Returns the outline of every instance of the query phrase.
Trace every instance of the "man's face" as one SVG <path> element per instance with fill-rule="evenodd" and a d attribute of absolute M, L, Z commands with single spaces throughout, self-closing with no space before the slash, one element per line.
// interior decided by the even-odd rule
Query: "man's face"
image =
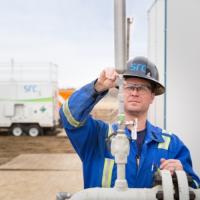
<path fill-rule="evenodd" d="M 141 113 L 142 114 L 147 113 L 149 106 L 153 101 L 155 95 L 151 90 L 151 85 L 149 81 L 143 79 L 137 78 L 127 78 L 124 84 L 124 100 L 125 112 L 126 112 L 130 114 L 135 114 L 137 115 Z"/>

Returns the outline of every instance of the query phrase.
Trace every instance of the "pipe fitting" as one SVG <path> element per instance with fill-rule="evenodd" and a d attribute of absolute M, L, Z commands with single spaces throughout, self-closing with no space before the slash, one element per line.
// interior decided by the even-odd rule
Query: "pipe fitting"
<path fill-rule="evenodd" d="M 117 134 L 113 139 L 112 137 L 111 146 L 111 152 L 112 154 L 115 158 L 115 162 L 118 164 L 125 164 L 127 163 L 127 159 L 129 152 L 130 147 L 129 146 L 129 141 L 126 135 L 124 134 Z"/>

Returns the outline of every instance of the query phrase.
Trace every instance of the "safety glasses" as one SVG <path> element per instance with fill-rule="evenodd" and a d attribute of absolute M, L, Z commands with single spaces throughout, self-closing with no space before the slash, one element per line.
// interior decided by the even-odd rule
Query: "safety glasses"
<path fill-rule="evenodd" d="M 125 83 L 124 86 L 124 90 L 130 93 L 136 90 L 139 94 L 146 94 L 149 90 L 153 89 L 152 88 L 150 84 L 139 84 Z"/>

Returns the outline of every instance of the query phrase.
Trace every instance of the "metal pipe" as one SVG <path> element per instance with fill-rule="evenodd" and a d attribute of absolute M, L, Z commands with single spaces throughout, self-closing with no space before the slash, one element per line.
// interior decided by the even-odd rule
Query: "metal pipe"
<path fill-rule="evenodd" d="M 122 74 L 120 74 L 118 80 L 119 89 L 118 96 L 118 107 L 119 105 L 118 112 L 118 117 L 117 119 L 119 126 L 118 128 L 121 133 L 124 133 L 125 126 L 126 124 L 125 120 L 124 107 L 124 97 L 123 93 L 125 92 L 123 92 L 124 88 L 123 87 L 124 79 Z"/>
<path fill-rule="evenodd" d="M 189 189 L 188 180 L 185 172 L 181 170 L 176 170 L 175 173 L 177 178 L 178 184 L 179 199 L 183 200 L 187 200 L 191 199 L 189 197 Z"/>
<path fill-rule="evenodd" d="M 162 181 L 158 185 L 153 187 L 154 188 L 127 188 L 127 189 L 123 191 L 119 190 L 116 188 L 89 188 L 74 194 L 71 198 L 68 199 L 73 200 L 123 200 L 121 199 L 129 200 L 146 200 L 165 199 L 163 200 L 171 199 L 169 200 L 174 199 L 174 195 L 181 197 L 180 199 L 188 199 L 188 195 L 189 193 L 193 193 L 194 194 L 192 199 L 200 199 L 200 189 L 187 188 L 187 183 L 186 173 L 183 171 L 177 172 L 176 170 L 176 174 L 178 174 L 178 188 L 182 191 L 179 191 L 179 195 L 176 193 L 175 185 L 176 183 L 173 184 L 172 177 L 169 171 L 167 170 L 161 170 L 158 175 L 159 175 Z M 56 199 L 59 200 L 65 200 L 63 199 Z M 183 178 L 185 180 L 182 182 Z M 183 191 L 186 189 L 188 191 Z"/>
<path fill-rule="evenodd" d="M 56 200 L 63 200 L 70 199 L 71 198 L 71 194 L 67 192 L 58 192 L 56 195 Z"/>
<path fill-rule="evenodd" d="M 123 76 L 121 73 L 119 76 L 119 91 L 118 96 L 119 106 L 118 113 L 118 117 L 117 121 L 118 125 L 117 135 L 111 140 L 111 152 L 112 154 L 115 158 L 115 162 L 117 165 L 117 178 L 115 182 L 115 187 L 119 190 L 126 190 L 128 187 L 127 181 L 125 177 L 126 177 L 125 172 L 125 166 L 127 162 L 127 158 L 129 153 L 130 145 L 129 146 L 129 141 L 125 133 L 125 128 L 126 124 L 125 120 L 124 107 L 123 88 Z"/>
<path fill-rule="evenodd" d="M 161 190 L 161 188 L 160 186 L 156 186 L 156 187 L 149 189 L 127 189 L 127 190 L 122 192 L 117 190 L 113 188 L 94 188 L 86 189 L 73 195 L 70 199 L 71 200 L 120 200 L 124 199 L 129 200 L 155 200 L 157 192 Z"/>
<path fill-rule="evenodd" d="M 118 164 L 117 169 L 118 179 L 123 180 L 121 179 L 125 179 L 125 165 L 123 164 Z"/>
<path fill-rule="evenodd" d="M 115 54 L 115 64 L 116 70 L 118 73 L 122 73 L 125 71 L 126 61 L 126 0 L 114 0 L 114 32 L 115 38 L 114 36 Z"/>
<path fill-rule="evenodd" d="M 164 194 L 163 198 L 164 200 L 167 199 L 175 199 L 173 198 L 174 196 L 174 192 L 172 178 L 170 172 L 171 171 L 166 170 L 162 170 L 160 171 L 162 178 L 162 182 L 163 194 Z"/>
<path fill-rule="evenodd" d="M 114 30 L 115 36 L 115 66 L 116 70 L 119 74 L 118 83 L 119 87 L 118 100 L 119 104 L 118 115 L 118 120 L 117 118 L 118 125 L 117 136 L 111 140 L 111 150 L 112 154 L 115 158 L 115 161 L 117 165 L 117 178 L 115 182 L 115 187 L 119 190 L 126 190 L 128 186 L 127 181 L 125 178 L 125 166 L 127 162 L 127 157 L 129 153 L 129 142 L 125 134 L 125 121 L 123 91 L 123 85 L 124 79 L 122 74 L 123 74 L 126 68 L 126 47 L 127 49 L 126 42 L 126 0 L 114 0 L 114 24 L 115 32 Z"/>
<path fill-rule="evenodd" d="M 123 191 L 127 190 L 128 186 L 127 181 L 125 178 L 125 166 L 127 162 L 127 158 L 129 153 L 129 147 L 130 149 L 129 142 L 129 141 L 127 137 L 124 133 L 124 130 L 118 130 L 117 134 L 111 141 L 111 152 L 114 157 L 115 157 L 115 161 L 117 165 L 117 178 L 115 182 L 115 188 L 118 190 L 123 190 Z M 121 131 L 123 132 L 120 132 Z"/>
<path fill-rule="evenodd" d="M 129 17 L 127 19 L 127 46 L 126 59 L 128 62 L 129 58 L 130 46 L 130 41 L 131 29 L 131 25 L 133 22 L 133 18 Z"/>

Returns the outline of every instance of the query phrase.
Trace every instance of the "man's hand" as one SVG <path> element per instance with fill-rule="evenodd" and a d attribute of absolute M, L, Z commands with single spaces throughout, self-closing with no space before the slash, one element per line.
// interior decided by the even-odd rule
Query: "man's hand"
<path fill-rule="evenodd" d="M 163 158 L 161 158 L 160 163 L 161 161 L 160 169 L 163 170 L 163 169 L 168 170 L 170 171 L 171 175 L 173 175 L 175 170 L 183 170 L 183 167 L 180 161 L 181 160 L 173 159 L 169 159 L 167 160 Z"/>
<path fill-rule="evenodd" d="M 116 80 L 118 76 L 118 74 L 115 70 L 114 68 L 107 68 L 105 69 L 101 72 L 99 77 L 96 83 L 95 84 L 95 89 L 97 92 L 101 92 L 107 90 L 116 86 Z"/>

